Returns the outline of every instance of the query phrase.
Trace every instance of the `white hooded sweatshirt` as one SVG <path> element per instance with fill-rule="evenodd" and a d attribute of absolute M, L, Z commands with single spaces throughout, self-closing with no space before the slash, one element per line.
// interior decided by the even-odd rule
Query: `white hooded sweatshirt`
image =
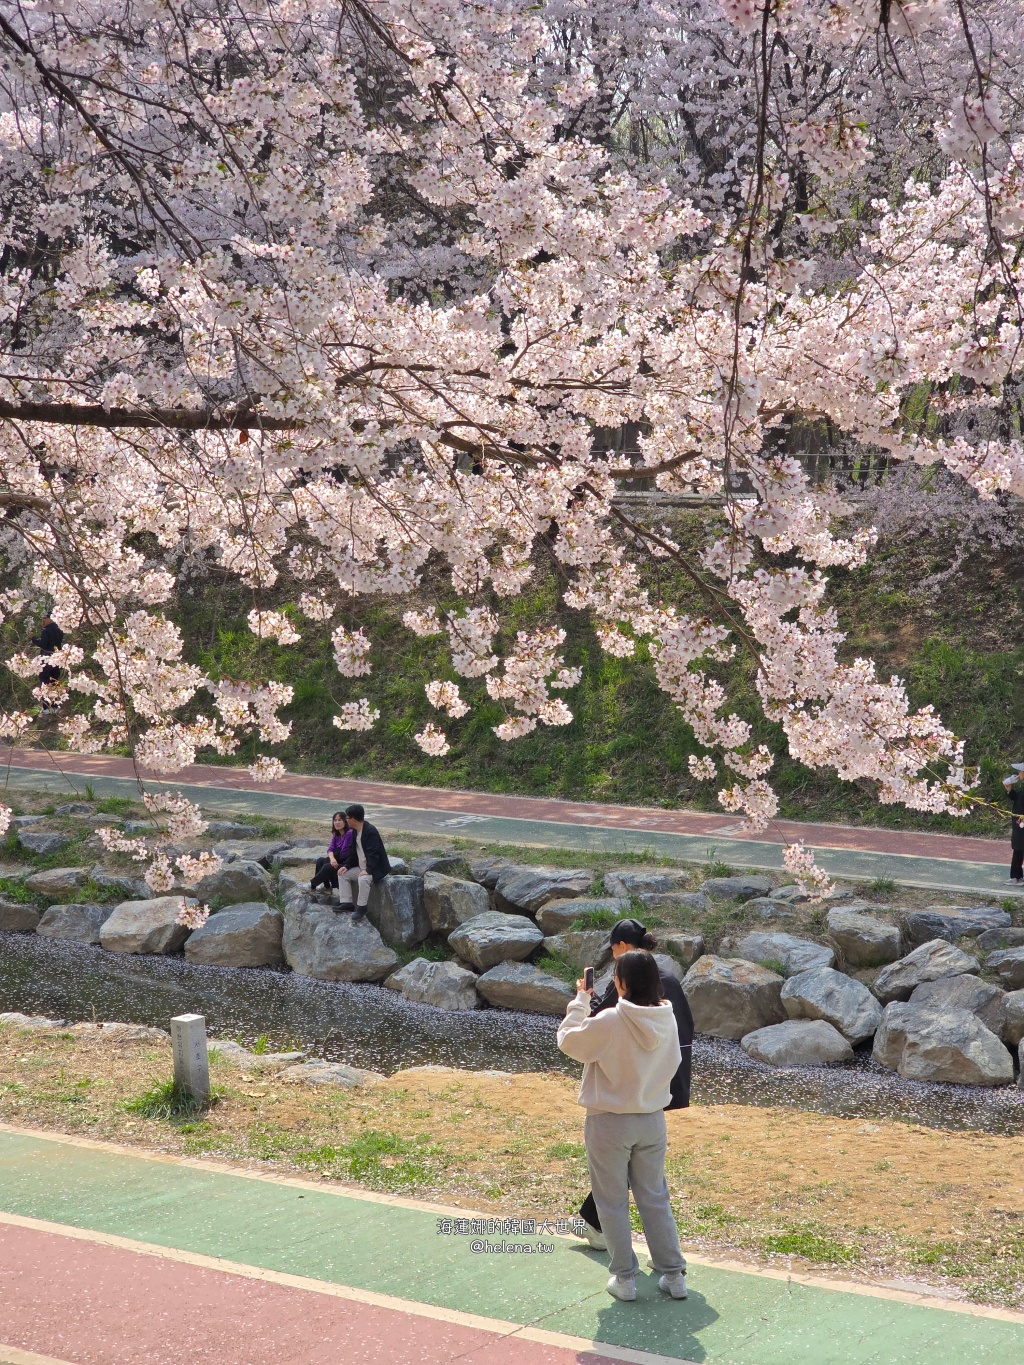
<path fill-rule="evenodd" d="M 588 1111 L 618 1113 L 648 1113 L 663 1109 L 670 1101 L 670 1083 L 681 1061 L 677 1024 L 671 1004 L 641 1006 L 620 998 L 616 1007 L 590 1017 L 590 995 L 581 991 L 570 1003 L 557 1034 L 558 1046 L 565 1054 L 585 1064 L 578 1101 Z"/>

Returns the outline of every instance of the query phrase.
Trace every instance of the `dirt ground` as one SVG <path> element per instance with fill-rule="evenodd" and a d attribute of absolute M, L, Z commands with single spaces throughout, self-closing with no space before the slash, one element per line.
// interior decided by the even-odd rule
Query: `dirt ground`
<path fill-rule="evenodd" d="M 203 1114 L 168 1114 L 166 1086 L 171 1074 L 170 1042 L 156 1039 L 114 1043 L 87 1032 L 29 1033 L 5 1027 L 0 1030 L 0 1119 L 9 1123 L 107 1139 L 168 1152 L 293 1172 L 490 1211 L 560 1217 L 574 1214 L 587 1185 L 580 1110 L 571 1078 L 547 1074 L 472 1073 L 439 1068 L 408 1069 L 358 1091 L 290 1084 L 276 1074 L 245 1071 L 214 1058 L 215 1103 Z M 843 1274 L 1012 1306 L 1024 1305 L 1024 1138 L 933 1130 L 901 1123 L 827 1117 L 785 1109 L 715 1105 L 669 1114 L 669 1182 L 686 1246 L 767 1263 L 841 1267 Z"/>

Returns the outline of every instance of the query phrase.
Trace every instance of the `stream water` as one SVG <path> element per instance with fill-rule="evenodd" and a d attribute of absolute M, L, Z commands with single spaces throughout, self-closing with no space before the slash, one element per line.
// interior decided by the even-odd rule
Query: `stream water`
<path fill-rule="evenodd" d="M 557 1051 L 554 1018 L 496 1010 L 447 1012 L 411 1003 L 379 986 L 322 982 L 283 971 L 195 966 L 178 957 L 122 956 L 79 945 L 27 935 L 0 933 L 0 1009 L 70 1020 L 121 1020 L 167 1028 L 171 1015 L 192 1011 L 205 1015 L 210 1036 L 230 1036 L 249 1046 L 264 1035 L 272 1051 L 299 1048 L 316 1055 L 388 1073 L 410 1066 L 434 1064 L 477 1070 L 578 1072 L 578 1067 Z M 846 1117 L 901 1119 L 929 1126 L 1017 1134 L 1024 1132 L 1024 1090 L 1009 1087 L 993 1090 L 907 1081 L 873 1062 L 863 1049 L 850 1066 L 779 1071 L 750 1059 L 736 1043 L 700 1036 L 693 1049 L 693 1102 L 779 1105 Z"/>

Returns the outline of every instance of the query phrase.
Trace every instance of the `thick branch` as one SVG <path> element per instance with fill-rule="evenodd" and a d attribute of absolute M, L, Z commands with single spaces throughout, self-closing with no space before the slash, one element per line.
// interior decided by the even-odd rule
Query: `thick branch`
<path fill-rule="evenodd" d="M 77 426 L 112 428 L 163 428 L 182 431 L 245 430 L 249 429 L 282 430 L 294 429 L 305 424 L 292 419 L 276 418 L 259 414 L 244 406 L 222 409 L 152 409 L 148 411 L 134 411 L 118 408 L 106 408 L 101 405 L 0 400 L 0 419 Z"/>

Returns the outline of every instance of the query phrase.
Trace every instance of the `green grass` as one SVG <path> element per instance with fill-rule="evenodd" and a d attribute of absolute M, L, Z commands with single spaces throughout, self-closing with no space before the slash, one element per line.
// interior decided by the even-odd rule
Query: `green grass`
<path fill-rule="evenodd" d="M 130 798 L 124 797 L 111 796 L 103 798 L 96 803 L 96 809 L 98 813 L 126 817 L 130 815 L 135 804 Z"/>
<path fill-rule="evenodd" d="M 767 1236 L 760 1242 L 764 1251 L 770 1254 L 793 1255 L 810 1261 L 847 1264 L 856 1258 L 855 1249 L 824 1234 L 809 1226 L 805 1226 Z"/>
<path fill-rule="evenodd" d="M 36 898 L 33 893 L 26 888 L 22 881 L 12 878 L 0 878 L 0 893 L 6 898 L 22 904 L 29 904 L 34 902 Z"/>
<path fill-rule="evenodd" d="M 582 975 L 582 971 L 571 963 L 560 954 L 554 953 L 543 953 L 536 961 L 535 965 L 541 970 L 573 986 Z"/>
<path fill-rule="evenodd" d="M 610 929 L 617 921 L 619 917 L 613 911 L 605 909 L 598 909 L 585 912 L 577 916 L 571 923 L 571 930 L 582 931 L 600 929 Z"/>
<path fill-rule="evenodd" d="M 544 1153 L 545 1158 L 552 1160 L 584 1160 L 586 1156 L 586 1150 L 583 1144 L 564 1141 L 548 1147 Z"/>
<path fill-rule="evenodd" d="M 219 1098 L 215 1089 L 208 1101 L 200 1100 L 179 1088 L 173 1079 L 158 1083 L 135 1099 L 124 1103 L 125 1111 L 147 1119 L 172 1120 L 192 1117 L 205 1111 Z"/>
<path fill-rule="evenodd" d="M 877 877 L 868 886 L 869 893 L 882 896 L 894 894 L 897 890 L 897 885 L 896 881 L 890 878 L 882 877 Z"/>

